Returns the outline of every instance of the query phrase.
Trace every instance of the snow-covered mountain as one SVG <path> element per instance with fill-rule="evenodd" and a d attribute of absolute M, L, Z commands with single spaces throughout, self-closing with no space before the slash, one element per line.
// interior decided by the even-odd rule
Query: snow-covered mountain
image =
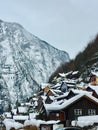
<path fill-rule="evenodd" d="M 0 19 L 0 100 L 5 100 L 5 102 L 8 100 L 14 103 L 16 102 L 17 98 L 21 100 L 25 99 L 30 96 L 38 89 L 39 85 L 43 82 L 47 82 L 47 81 L 49 77 L 55 70 L 59 65 L 65 62 L 69 61 L 69 55 L 65 52 L 57 49 L 50 45 L 46 42 L 42 40 L 28 32 L 20 25 L 16 23 L 12 23 L 4 22 Z"/>

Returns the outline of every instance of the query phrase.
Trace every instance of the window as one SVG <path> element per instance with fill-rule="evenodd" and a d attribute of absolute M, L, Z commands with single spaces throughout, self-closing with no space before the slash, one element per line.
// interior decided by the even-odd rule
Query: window
<path fill-rule="evenodd" d="M 59 113 L 56 113 L 56 117 L 59 117 Z"/>
<path fill-rule="evenodd" d="M 94 109 L 88 109 L 88 115 L 96 115 L 96 110 Z"/>
<path fill-rule="evenodd" d="M 82 109 L 74 109 L 74 114 L 77 115 L 82 115 Z"/>

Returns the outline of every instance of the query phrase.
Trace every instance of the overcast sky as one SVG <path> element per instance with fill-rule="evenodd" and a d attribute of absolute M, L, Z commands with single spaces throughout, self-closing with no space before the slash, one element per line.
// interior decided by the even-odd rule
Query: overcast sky
<path fill-rule="evenodd" d="M 86 46 L 88 42 L 92 40 L 98 32 L 98 0 L 0 0 L 0 19 L 5 21 L 12 22 L 17 22 L 21 24 L 24 28 L 33 34 L 57 48 L 68 52 L 71 58 L 74 58 L 77 53 L 82 50 Z"/>

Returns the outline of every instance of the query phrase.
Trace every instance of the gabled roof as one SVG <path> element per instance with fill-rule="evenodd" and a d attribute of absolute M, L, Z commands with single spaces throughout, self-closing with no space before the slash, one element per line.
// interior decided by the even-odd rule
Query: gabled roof
<path fill-rule="evenodd" d="M 58 74 L 62 77 L 66 77 L 66 74 L 64 73 L 60 73 Z"/>
<path fill-rule="evenodd" d="M 57 83 L 57 84 L 52 86 L 51 89 L 59 89 L 61 85 L 61 83 Z"/>
<path fill-rule="evenodd" d="M 29 116 L 25 115 L 14 115 L 13 118 L 15 120 L 28 120 Z"/>
<path fill-rule="evenodd" d="M 54 98 L 56 100 L 63 99 L 70 93 L 68 92 L 64 93 L 63 94 L 58 96 Z"/>
<path fill-rule="evenodd" d="M 26 113 L 28 109 L 29 108 L 22 106 L 24 107 L 21 106 L 19 107 L 18 108 L 19 113 Z"/>
<path fill-rule="evenodd" d="M 92 92 L 89 92 L 85 90 L 81 90 L 75 89 L 70 89 L 70 92 L 71 90 L 74 94 L 78 94 L 82 93 L 86 94 L 85 93 L 93 95 L 92 94 Z"/>
<path fill-rule="evenodd" d="M 64 94 L 60 91 L 62 90 L 50 89 L 49 90 L 46 95 L 48 95 L 49 91 L 50 92 L 55 96 L 58 96 Z"/>
<path fill-rule="evenodd" d="M 95 86 L 95 85 L 88 84 L 90 85 L 86 88 L 90 87 L 88 88 L 90 88 L 96 92 L 98 95 L 98 85 Z"/>
<path fill-rule="evenodd" d="M 52 84 L 46 83 L 41 83 L 41 89 L 43 89 L 48 86 L 48 87 L 52 86 Z"/>
<path fill-rule="evenodd" d="M 59 102 L 48 104 L 44 104 L 45 108 L 47 111 L 56 110 L 60 110 L 66 108 L 70 105 L 74 103 L 83 97 L 84 97 L 97 104 L 98 106 L 98 99 L 94 97 L 89 94 L 85 93 L 86 94 L 82 93 L 80 94 L 75 96 L 70 99 L 65 101 L 61 104 L 57 103 Z"/>
<path fill-rule="evenodd" d="M 98 72 L 96 72 L 92 71 L 91 74 L 96 76 L 97 78 L 98 76 Z"/>

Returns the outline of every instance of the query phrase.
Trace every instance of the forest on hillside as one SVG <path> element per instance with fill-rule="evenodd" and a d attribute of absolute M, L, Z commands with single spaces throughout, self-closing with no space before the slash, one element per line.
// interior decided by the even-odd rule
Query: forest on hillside
<path fill-rule="evenodd" d="M 76 70 L 80 71 L 82 68 L 82 67 L 86 65 L 90 60 L 98 51 L 98 33 L 95 38 L 88 43 L 88 44 L 83 51 L 78 53 L 75 58 L 70 60 L 69 62 L 61 64 L 56 70 L 54 73 L 53 72 L 49 79 L 50 84 L 52 80 L 56 75 L 57 77 L 58 73 L 66 73 L 70 71 L 75 71 Z"/>

